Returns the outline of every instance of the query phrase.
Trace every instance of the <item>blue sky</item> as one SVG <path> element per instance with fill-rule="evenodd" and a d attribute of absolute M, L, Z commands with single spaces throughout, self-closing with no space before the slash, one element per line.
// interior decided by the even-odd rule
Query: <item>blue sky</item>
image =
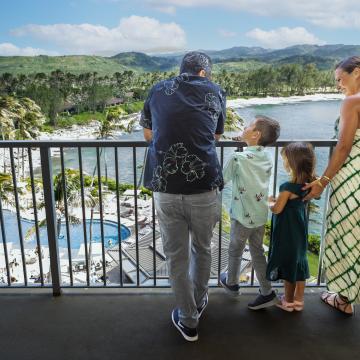
<path fill-rule="evenodd" d="M 299 44 L 359 44 L 360 34 L 360 2 L 344 0 L 305 0 L 299 1 L 265 0 L 81 0 L 14 0 L 2 2 L 0 17 L 0 55 L 30 55 L 47 54 L 51 55 L 72 54 L 94 54 L 108 56 L 125 51 L 141 51 L 149 53 L 160 53 L 199 49 L 223 49 L 235 46 L 261 46 L 267 48 L 279 48 Z"/>

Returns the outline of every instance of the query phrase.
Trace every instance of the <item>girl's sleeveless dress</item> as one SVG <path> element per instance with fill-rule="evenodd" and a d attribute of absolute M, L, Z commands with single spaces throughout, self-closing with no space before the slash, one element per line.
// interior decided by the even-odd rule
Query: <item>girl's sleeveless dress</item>
<path fill-rule="evenodd" d="M 331 185 L 332 192 L 330 196 L 329 208 L 327 216 L 327 231 L 325 239 L 324 266 L 328 289 L 340 294 L 348 299 L 350 303 L 360 303 L 360 129 L 356 130 L 352 148 L 350 153 L 344 164 L 332 180 Z"/>
<path fill-rule="evenodd" d="M 281 279 L 293 283 L 297 281 L 305 281 L 309 276 L 309 270 L 307 258 L 308 230 L 308 223 L 306 211 L 306 203 L 301 200 L 308 192 L 301 190 L 304 185 L 286 182 L 280 186 L 280 192 L 287 191 L 299 196 L 299 198 L 288 200 L 283 210 L 280 214 L 273 214 L 271 225 L 271 234 L 267 273 L 268 280 L 273 281 Z"/>

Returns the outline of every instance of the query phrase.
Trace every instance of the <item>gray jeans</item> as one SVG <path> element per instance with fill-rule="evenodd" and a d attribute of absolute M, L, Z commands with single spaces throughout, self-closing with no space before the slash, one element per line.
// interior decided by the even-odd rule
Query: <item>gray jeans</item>
<path fill-rule="evenodd" d="M 154 193 L 155 206 L 157 213 L 164 250 L 168 264 L 170 281 L 176 300 L 181 322 L 192 329 L 198 325 L 198 313 L 197 308 L 203 303 L 208 291 L 208 281 L 210 276 L 211 258 L 211 242 L 213 231 L 220 214 L 219 194 L 217 190 L 203 193 L 188 195 L 161 193 Z"/>
<path fill-rule="evenodd" d="M 227 281 L 227 285 L 235 285 L 239 283 L 240 270 L 242 257 L 247 239 L 249 243 L 249 248 L 253 266 L 260 286 L 260 291 L 262 295 L 269 295 L 272 290 L 271 283 L 266 278 L 266 270 L 267 264 L 263 246 L 263 240 L 265 228 L 265 225 L 255 228 L 247 228 L 237 221 L 233 219 L 231 221 L 231 227 L 229 251 L 229 257 Z"/>

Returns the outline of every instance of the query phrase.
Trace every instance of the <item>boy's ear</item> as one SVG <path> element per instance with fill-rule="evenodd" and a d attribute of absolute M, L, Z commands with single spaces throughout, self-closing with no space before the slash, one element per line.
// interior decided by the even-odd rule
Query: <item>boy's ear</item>
<path fill-rule="evenodd" d="M 258 130 L 256 130 L 253 136 L 254 139 L 260 139 L 261 137 L 261 132 Z"/>

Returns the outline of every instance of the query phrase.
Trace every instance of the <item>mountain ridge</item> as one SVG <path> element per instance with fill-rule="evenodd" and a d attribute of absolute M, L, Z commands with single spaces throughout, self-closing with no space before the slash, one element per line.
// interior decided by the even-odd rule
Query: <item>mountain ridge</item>
<path fill-rule="evenodd" d="M 128 70 L 139 72 L 172 71 L 177 71 L 183 54 L 149 55 L 139 52 L 123 52 L 110 57 L 105 57 L 90 55 L 75 55 L 53 56 L 40 55 L 32 57 L 28 56 L 0 56 L 0 73 L 27 74 L 41 72 L 48 73 L 58 69 L 62 71 L 77 74 L 85 72 L 96 72 L 100 75 L 110 75 L 116 72 L 122 72 Z M 304 65 L 313 63 L 320 69 L 331 69 L 338 61 L 349 56 L 360 55 L 360 45 L 329 44 L 327 45 L 296 45 L 281 49 L 267 49 L 260 47 L 235 46 L 227 49 L 219 50 L 204 50 L 213 60 L 214 64 L 219 64 L 214 70 L 226 69 L 226 64 L 231 62 L 231 71 L 241 71 L 265 65 L 279 65 L 288 63 L 292 64 L 296 63 Z"/>

